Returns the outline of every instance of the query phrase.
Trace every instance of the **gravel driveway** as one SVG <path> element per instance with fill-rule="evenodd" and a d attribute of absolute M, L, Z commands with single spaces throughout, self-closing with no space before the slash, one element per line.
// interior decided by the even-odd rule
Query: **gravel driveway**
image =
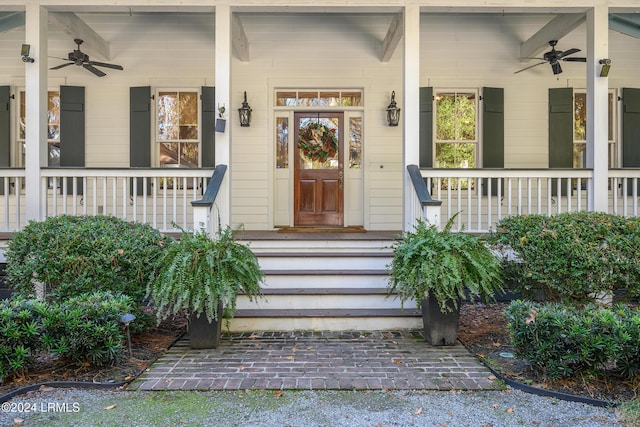
<path fill-rule="evenodd" d="M 411 391 L 407 392 L 363 391 L 228 391 L 221 392 L 171 391 L 116 391 L 46 388 L 40 391 L 20 395 L 3 404 L 0 420 L 2 426 L 176 426 L 301 426 L 364 426 L 371 427 L 394 426 L 477 427 L 488 426 L 495 427 L 528 426 L 554 427 L 619 426 L 614 409 L 597 407 L 528 394 L 517 390 L 468 392 L 462 391 Z"/>

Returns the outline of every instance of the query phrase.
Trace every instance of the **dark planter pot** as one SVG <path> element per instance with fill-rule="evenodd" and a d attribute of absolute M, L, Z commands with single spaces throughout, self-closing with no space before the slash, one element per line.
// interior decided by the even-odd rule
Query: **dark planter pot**
<path fill-rule="evenodd" d="M 427 342 L 433 346 L 456 345 L 459 319 L 460 315 L 460 301 L 458 301 L 458 308 L 456 309 L 451 302 L 450 306 L 454 311 L 445 313 L 441 312 L 438 302 L 435 298 L 426 298 L 422 304 L 422 313 L 424 329 L 424 337 Z"/>
<path fill-rule="evenodd" d="M 198 318 L 195 314 L 191 314 L 188 319 L 188 333 L 190 341 L 190 348 L 195 349 L 214 349 L 218 347 L 221 335 L 221 327 L 223 320 L 222 302 L 218 307 L 219 320 L 210 322 L 204 312 Z"/>

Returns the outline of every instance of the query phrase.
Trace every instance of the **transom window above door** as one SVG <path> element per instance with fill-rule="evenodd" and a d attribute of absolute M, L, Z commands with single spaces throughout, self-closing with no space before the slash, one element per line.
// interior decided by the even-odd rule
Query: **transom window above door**
<path fill-rule="evenodd" d="M 283 107 L 359 107 L 363 106 L 362 91 L 358 90 L 310 90 L 285 90 L 276 92 L 275 102 L 276 106 Z"/>

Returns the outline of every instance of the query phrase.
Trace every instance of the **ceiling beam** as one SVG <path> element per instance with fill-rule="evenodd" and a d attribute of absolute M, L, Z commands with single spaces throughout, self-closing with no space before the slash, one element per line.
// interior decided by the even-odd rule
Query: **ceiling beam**
<path fill-rule="evenodd" d="M 637 15 L 633 14 L 609 14 L 609 27 L 610 29 L 635 38 L 640 38 L 640 20 Z"/>
<path fill-rule="evenodd" d="M 110 61 L 110 44 L 105 40 L 75 14 L 70 12 L 53 12 L 49 14 L 49 22 L 63 31 L 73 39 L 78 38 L 83 40 L 82 50 L 87 51 L 92 55 L 97 55 L 103 60 Z"/>
<path fill-rule="evenodd" d="M 549 46 L 549 41 L 554 40 L 559 40 L 580 25 L 586 20 L 586 15 L 582 13 L 577 13 L 573 14 L 562 14 L 553 19 L 527 40 L 520 45 L 520 61 L 524 62 L 533 57 Z"/>
<path fill-rule="evenodd" d="M 11 30 L 15 28 L 21 27 L 25 25 L 25 12 L 8 12 L 4 13 L 0 13 L 0 34 Z"/>
<path fill-rule="evenodd" d="M 403 14 L 396 14 L 390 24 L 389 28 L 385 37 L 382 43 L 381 62 L 389 62 L 392 56 L 396 49 L 399 44 L 403 34 Z"/>
<path fill-rule="evenodd" d="M 232 33 L 231 38 L 232 46 L 241 62 L 247 62 L 250 60 L 249 43 L 244 30 L 243 26 L 237 13 L 232 13 Z"/>

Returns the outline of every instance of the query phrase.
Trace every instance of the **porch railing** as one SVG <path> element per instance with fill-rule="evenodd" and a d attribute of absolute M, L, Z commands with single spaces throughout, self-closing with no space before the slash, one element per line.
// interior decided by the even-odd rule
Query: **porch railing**
<path fill-rule="evenodd" d="M 441 212 L 441 223 L 446 223 L 454 214 L 459 213 L 455 221 L 454 230 L 461 231 L 486 233 L 495 228 L 495 224 L 503 217 L 522 214 L 539 214 L 550 215 L 567 212 L 584 211 L 588 209 L 588 202 L 593 196 L 589 191 L 593 173 L 591 169 L 424 169 L 420 172 L 433 199 L 442 201 Z M 616 214 L 630 216 L 638 216 L 638 190 L 640 178 L 640 169 L 614 169 L 609 171 L 608 188 L 608 212 Z"/>
<path fill-rule="evenodd" d="M 75 215 L 112 215 L 126 220 L 147 223 L 164 232 L 177 231 L 177 227 L 192 229 L 194 225 L 192 201 L 200 199 L 211 177 L 212 169 L 152 168 L 131 169 L 127 168 L 109 168 L 105 169 L 83 168 L 52 168 L 41 170 L 41 187 L 43 191 L 43 217 L 66 214 Z M 24 186 L 25 173 L 23 169 L 0 169 L 0 180 L 3 190 L 0 194 L 0 231 L 15 231 L 26 225 Z"/>

